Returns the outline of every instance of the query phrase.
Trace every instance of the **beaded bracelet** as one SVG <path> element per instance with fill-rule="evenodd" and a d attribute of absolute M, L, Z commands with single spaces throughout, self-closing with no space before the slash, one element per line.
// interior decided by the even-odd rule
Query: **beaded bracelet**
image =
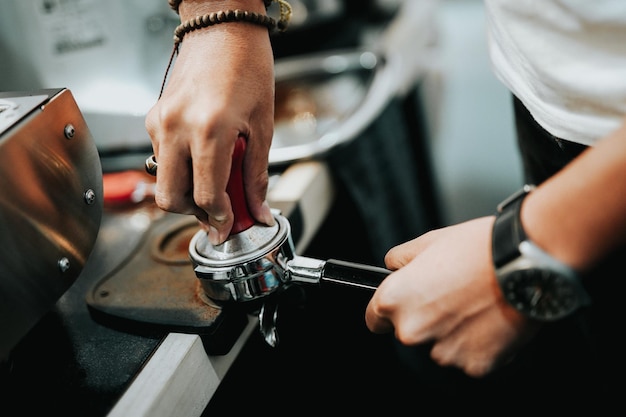
<path fill-rule="evenodd" d="M 271 31 L 276 25 L 276 21 L 270 17 L 263 14 L 241 10 L 222 10 L 222 11 L 206 14 L 187 21 L 177 26 L 174 32 L 174 43 L 182 43 L 184 35 L 197 29 L 201 29 L 221 23 L 236 22 L 247 22 L 266 27 Z"/>
<path fill-rule="evenodd" d="M 286 30 L 291 17 L 292 12 L 292 8 L 290 4 L 285 0 L 263 0 L 266 10 L 270 7 L 270 5 L 274 2 L 278 3 L 279 7 L 279 11 L 280 15 L 278 23 L 274 25 L 269 29 L 273 29 L 273 27 L 277 27 L 282 32 Z M 172 9 L 178 13 L 179 7 L 183 0 L 168 0 L 168 3 L 171 9 Z M 235 21 L 242 20 L 249 21 L 252 23 L 260 23 L 256 21 L 253 22 L 247 19 L 241 19 L 227 20 L 221 23 L 228 21 Z M 267 26 L 266 24 L 261 23 L 262 25 Z M 205 25 L 204 28 L 211 25 Z M 254 13 L 252 12 L 246 12 L 249 13 Z"/>
<path fill-rule="evenodd" d="M 170 8 L 178 13 L 180 5 L 182 2 L 182 0 L 168 0 L 168 5 L 169 3 Z M 271 3 L 278 0 L 263 0 L 266 9 L 270 7 Z"/>
<path fill-rule="evenodd" d="M 195 30 L 204 28 L 221 23 L 235 22 L 239 21 L 252 23 L 266 27 L 270 30 L 276 28 L 276 21 L 272 18 L 263 14 L 248 11 L 238 10 L 228 10 L 224 11 L 220 11 L 200 16 L 185 22 L 176 27 L 174 34 L 174 40 L 175 44 L 182 42 L 184 35 Z"/>

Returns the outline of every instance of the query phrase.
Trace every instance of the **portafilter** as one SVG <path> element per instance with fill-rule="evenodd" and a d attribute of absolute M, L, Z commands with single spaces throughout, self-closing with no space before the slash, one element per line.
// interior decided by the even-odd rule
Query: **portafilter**
<path fill-rule="evenodd" d="M 272 210 L 276 224 L 269 226 L 257 223 L 250 214 L 245 197 L 242 173 L 243 159 L 246 147 L 246 139 L 240 135 L 235 145 L 227 191 L 230 197 L 235 219 L 229 237 L 220 245 L 212 245 L 205 230 L 197 231 L 189 243 L 189 252 L 196 276 L 199 280 L 207 302 L 221 306 L 231 303 L 243 303 L 258 300 L 263 302 L 259 315 L 261 330 L 268 344 L 275 346 L 277 342 L 276 329 L 277 304 L 269 295 L 276 293 L 290 285 L 341 285 L 374 291 L 390 271 L 384 268 L 333 259 L 323 260 L 297 255 L 291 235 L 290 222 L 278 210 Z M 156 160 L 152 157 L 146 161 L 146 167 L 156 168 Z"/>

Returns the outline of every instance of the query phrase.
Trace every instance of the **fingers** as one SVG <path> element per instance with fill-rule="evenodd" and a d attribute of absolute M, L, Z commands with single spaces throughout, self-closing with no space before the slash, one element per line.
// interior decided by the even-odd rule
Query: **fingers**
<path fill-rule="evenodd" d="M 165 211 L 193 215 L 199 220 L 203 228 L 209 232 L 209 239 L 212 244 L 218 244 L 227 239 L 234 221 L 229 197 L 226 192 L 226 186 L 230 174 L 231 160 L 235 139 L 239 136 L 234 128 L 231 135 L 216 129 L 211 130 L 202 124 L 189 122 L 189 111 L 186 119 L 179 113 L 161 102 L 156 104 L 146 119 L 146 126 L 151 136 L 158 166 L 155 199 L 157 206 Z"/>
<path fill-rule="evenodd" d="M 414 239 L 391 248 L 387 253 L 384 260 L 387 267 L 392 270 L 396 270 L 402 268 L 414 259 L 416 255 L 422 251 L 429 243 L 433 239 L 433 235 L 438 231 L 430 231 Z"/>
<path fill-rule="evenodd" d="M 158 103 L 148 114 L 146 120 L 146 128 L 151 137 L 155 158 L 158 165 L 154 172 L 157 177 L 155 200 L 158 207 L 165 211 L 203 216 L 193 202 L 192 187 L 192 180 L 190 171 L 191 163 L 191 156 L 188 146 L 180 141 L 170 130 L 161 129 L 161 107 Z M 166 136 L 171 140 L 165 141 Z"/>
<path fill-rule="evenodd" d="M 269 179 L 267 166 L 268 162 L 267 156 L 269 152 L 269 146 L 273 134 L 271 128 L 262 133 L 262 134 L 271 139 L 268 140 L 261 137 L 251 136 L 248 140 L 247 151 L 244 160 L 244 187 L 250 213 L 254 219 L 261 223 L 272 226 L 275 222 L 269 206 L 265 199 L 267 192 Z"/>
<path fill-rule="evenodd" d="M 234 220 L 230 198 L 226 191 L 232 163 L 232 157 L 235 141 L 238 136 L 238 132 L 222 134 L 227 140 L 222 140 L 216 137 L 207 139 L 195 138 L 192 143 L 192 170 L 193 204 L 204 213 L 204 219 L 199 218 L 208 233 L 209 240 L 213 245 L 217 245 L 225 241 L 229 236 Z"/>
<path fill-rule="evenodd" d="M 423 290 L 417 288 L 416 282 L 420 281 L 420 277 L 414 272 L 404 268 L 391 273 L 379 286 L 367 306 L 365 316 L 366 326 L 374 333 L 386 333 L 394 331 L 396 337 L 402 344 L 413 345 L 428 341 L 434 335 L 430 332 L 433 327 L 431 318 L 433 314 L 421 306 L 426 297 L 419 293 Z"/>
<path fill-rule="evenodd" d="M 154 142 L 159 143 L 158 150 L 157 190 L 155 200 L 158 206 L 167 211 L 194 215 L 208 233 L 209 240 L 214 246 L 224 242 L 230 234 L 234 221 L 231 198 L 226 191 L 231 172 L 233 150 L 235 141 L 241 135 L 234 128 L 225 133 L 219 130 L 214 133 L 204 133 L 200 130 L 187 129 L 188 137 L 182 138 L 172 132 L 168 137 L 168 142 L 160 141 L 157 133 Z M 242 176 L 245 193 L 244 197 L 252 215 L 257 221 L 270 225 L 274 225 L 274 218 L 265 199 L 268 184 L 267 157 L 269 146 L 262 144 L 271 142 L 267 140 L 263 143 L 247 147 L 244 156 L 244 164 L 235 168 L 243 170 Z"/>
<path fill-rule="evenodd" d="M 413 240 L 399 245 L 389 250 L 385 257 L 385 263 L 388 268 L 395 271 L 386 278 L 380 285 L 371 299 L 367 307 L 365 317 L 367 327 L 374 333 L 386 333 L 394 330 L 394 323 L 400 323 L 401 312 L 399 306 L 403 305 L 402 298 L 409 292 L 408 288 L 403 288 L 401 281 L 406 280 L 406 275 L 410 272 L 400 269 L 407 265 L 418 255 L 420 248 L 419 237 Z"/>
<path fill-rule="evenodd" d="M 156 159 L 158 163 L 157 176 L 157 185 L 155 197 L 155 201 L 160 208 L 167 211 L 185 214 L 194 214 L 193 203 L 193 197 L 191 194 L 191 177 L 189 171 L 189 167 L 191 164 L 191 157 L 188 153 L 170 152 L 174 149 L 163 146 L 160 153 L 156 154 Z"/>
<path fill-rule="evenodd" d="M 489 325 L 485 325 L 484 317 L 479 315 L 470 318 L 446 332 L 444 337 L 438 338 L 431 350 L 431 358 L 441 366 L 448 367 L 452 366 L 461 369 L 468 375 L 474 377 L 483 377 L 512 360 L 519 349 L 528 343 L 531 338 L 540 330 L 541 324 L 537 322 L 532 322 L 518 314 L 510 315 L 494 309 L 489 315 Z"/>
<path fill-rule="evenodd" d="M 379 311 L 378 307 L 374 302 L 370 301 L 366 310 L 365 319 L 366 325 L 371 332 L 378 334 L 390 333 L 394 329 L 392 321 L 386 317 L 384 315 L 381 311 Z"/>

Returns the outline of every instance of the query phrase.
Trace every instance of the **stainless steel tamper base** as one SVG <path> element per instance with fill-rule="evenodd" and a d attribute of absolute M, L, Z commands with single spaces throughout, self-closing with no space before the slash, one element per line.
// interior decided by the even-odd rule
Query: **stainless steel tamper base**
<path fill-rule="evenodd" d="M 271 226 L 256 224 L 241 232 L 231 235 L 223 244 L 213 246 L 209 241 L 207 233 L 202 229 L 192 237 L 189 247 L 190 256 L 196 274 L 208 298 L 218 303 L 233 301 L 252 301 L 273 292 L 281 286 L 286 278 L 285 270 L 287 261 L 295 256 L 295 249 L 291 237 L 289 221 L 279 213 L 274 213 L 275 224 Z"/>

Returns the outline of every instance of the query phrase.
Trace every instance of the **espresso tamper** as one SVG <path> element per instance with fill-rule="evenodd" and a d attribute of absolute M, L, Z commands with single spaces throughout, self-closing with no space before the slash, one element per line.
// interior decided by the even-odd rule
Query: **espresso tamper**
<path fill-rule="evenodd" d="M 199 280 L 207 301 L 220 305 L 236 302 L 265 301 L 269 299 L 268 295 L 275 293 L 286 286 L 294 284 L 325 285 L 345 285 L 374 291 L 390 271 L 383 268 L 336 260 L 321 260 L 297 255 L 290 231 L 289 221 L 276 210 L 272 211 L 275 221 L 273 226 L 258 224 L 252 217 L 247 206 L 243 186 L 242 167 L 246 144 L 245 138 L 239 136 L 233 153 L 230 178 L 226 189 L 230 196 L 235 220 L 230 235 L 223 244 L 213 245 L 209 242 L 207 232 L 203 230 L 198 231 L 192 238 L 189 245 L 189 252 L 196 276 Z M 277 343 L 275 328 L 276 316 L 276 306 L 264 303 L 259 314 L 261 329 L 267 342 L 273 346 Z"/>

